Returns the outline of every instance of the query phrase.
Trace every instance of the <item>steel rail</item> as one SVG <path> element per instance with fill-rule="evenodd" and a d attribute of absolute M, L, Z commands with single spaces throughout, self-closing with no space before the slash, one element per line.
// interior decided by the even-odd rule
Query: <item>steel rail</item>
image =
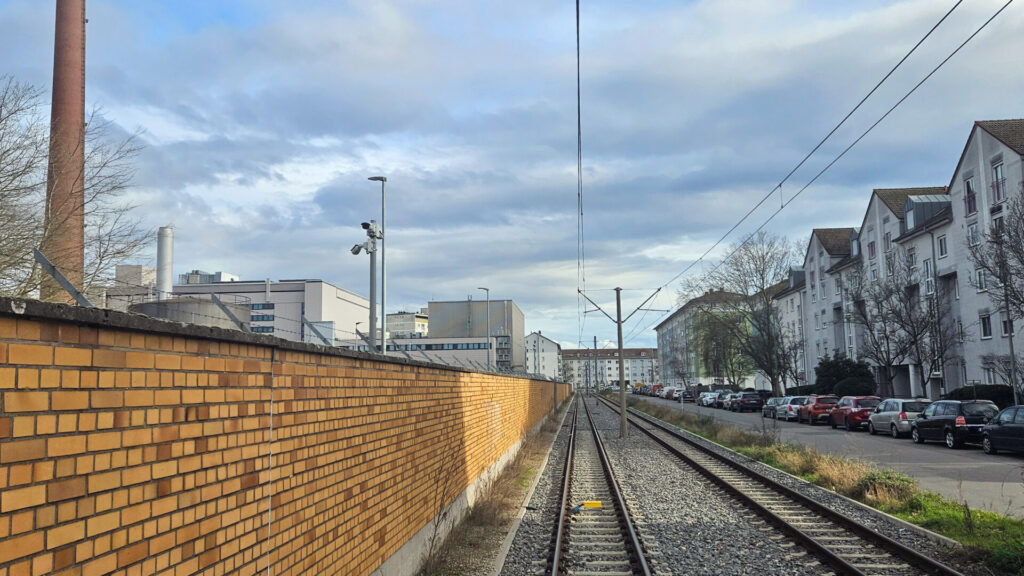
<path fill-rule="evenodd" d="M 576 441 L 576 427 L 578 412 L 578 401 L 574 401 L 573 414 L 570 431 L 570 439 L 567 454 L 563 468 L 563 481 L 560 508 L 557 526 L 554 536 L 555 546 L 551 561 L 550 576 L 559 576 L 559 569 L 564 551 L 563 543 L 569 507 L 569 497 Z"/>
<path fill-rule="evenodd" d="M 612 468 L 602 440 L 593 421 L 589 408 L 583 401 L 585 411 L 598 448 L 598 453 L 610 488 L 614 497 L 620 519 L 629 537 L 627 544 L 631 549 L 635 565 L 635 571 L 639 570 L 639 574 L 643 576 L 651 576 L 651 571 L 646 561 L 640 541 L 628 512 L 627 506 L 617 479 Z"/>
<path fill-rule="evenodd" d="M 817 501 L 763 474 L 707 448 L 658 421 L 633 409 L 629 409 L 630 421 L 634 426 L 675 455 L 688 463 L 701 474 L 748 504 L 754 509 L 820 554 L 835 567 L 848 574 L 863 576 L 864 572 L 837 555 L 812 537 L 766 508 L 749 496 L 644 427 L 634 420 L 639 419 L 752 479 L 759 482 L 853 532 L 870 542 L 877 544 L 916 567 L 944 576 L 965 576 L 948 566 L 842 515 Z M 601 397 L 602 402 L 614 411 L 618 411 L 618 404 Z"/>

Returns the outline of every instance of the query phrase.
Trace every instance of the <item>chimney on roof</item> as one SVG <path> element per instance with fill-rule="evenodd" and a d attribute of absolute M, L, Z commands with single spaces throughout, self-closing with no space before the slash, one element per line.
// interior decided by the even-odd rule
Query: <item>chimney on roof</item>
<path fill-rule="evenodd" d="M 85 127 L 84 104 L 85 76 L 85 0 L 56 0 L 54 59 L 45 222 L 50 233 L 45 237 L 41 247 L 43 254 L 78 288 L 83 290 L 84 248 L 84 137 Z M 46 276 L 41 284 L 40 299 L 51 301 L 75 302 L 52 277 Z"/>

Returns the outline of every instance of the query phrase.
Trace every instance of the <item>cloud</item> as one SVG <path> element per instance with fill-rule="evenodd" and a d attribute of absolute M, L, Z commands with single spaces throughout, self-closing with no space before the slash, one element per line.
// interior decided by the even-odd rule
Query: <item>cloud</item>
<path fill-rule="evenodd" d="M 613 325 L 597 317 L 578 318 L 575 38 L 574 7 L 531 1 L 508 3 L 392 1 L 364 3 L 237 1 L 161 4 L 98 0 L 89 4 L 87 99 L 128 132 L 141 126 L 146 147 L 139 160 L 134 197 L 147 224 L 176 223 L 178 268 L 222 269 L 248 278 L 319 277 L 366 295 L 368 262 L 347 252 L 364 237 L 359 222 L 380 217 L 380 192 L 366 176 L 387 174 L 388 301 L 418 308 L 431 299 L 458 299 L 487 284 L 495 297 L 513 298 L 527 315 L 527 327 L 563 342 L 613 335 Z M 774 186 L 948 8 L 923 0 L 822 3 L 792 0 L 735 3 L 703 0 L 692 2 L 586 3 L 582 15 L 583 198 L 587 287 L 627 287 L 633 307 L 659 285 L 664 288 L 651 307 L 670 308 L 676 297 L 671 278 L 686 268 Z M 1011 9 L 769 225 L 769 229 L 804 238 L 812 227 L 858 225 L 872 187 L 946 184 L 973 119 L 1020 117 L 1016 98 L 1024 86 L 1013 60 L 1024 14 Z M 832 140 L 782 187 L 787 199 L 987 17 L 989 6 L 965 4 Z M 0 2 L 0 51 L 6 68 L 23 80 L 46 87 L 52 64 L 52 5 L 44 11 L 28 0 Z M 636 316 L 633 345 L 653 345 L 657 313 Z M 724 245 L 754 229 L 780 205 L 777 191 Z"/>

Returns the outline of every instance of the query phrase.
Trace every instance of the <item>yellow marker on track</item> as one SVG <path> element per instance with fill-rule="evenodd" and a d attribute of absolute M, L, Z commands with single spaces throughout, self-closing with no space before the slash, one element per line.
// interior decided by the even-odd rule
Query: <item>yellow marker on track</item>
<path fill-rule="evenodd" d="M 602 502 L 600 501 L 585 501 L 583 507 L 586 508 L 602 508 Z"/>

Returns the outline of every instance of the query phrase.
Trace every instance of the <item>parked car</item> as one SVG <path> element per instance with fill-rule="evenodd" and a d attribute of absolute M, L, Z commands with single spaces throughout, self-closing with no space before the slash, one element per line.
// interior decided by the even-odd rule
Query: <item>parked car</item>
<path fill-rule="evenodd" d="M 719 408 L 724 408 L 726 402 L 729 398 L 732 392 L 719 392 L 715 399 L 714 407 Z"/>
<path fill-rule="evenodd" d="M 798 423 L 805 421 L 812 425 L 816 425 L 819 421 L 827 421 L 832 410 L 839 400 L 838 396 L 830 395 L 812 395 L 807 397 L 806 403 L 798 407 L 797 418 Z"/>
<path fill-rule="evenodd" d="M 760 395 L 755 392 L 743 392 L 735 395 L 730 404 L 730 410 L 734 412 L 755 411 L 759 410 L 763 405 L 763 401 Z"/>
<path fill-rule="evenodd" d="M 868 429 L 871 434 L 888 432 L 894 439 L 907 435 L 911 432 L 911 422 L 932 402 L 925 398 L 903 399 L 892 398 L 884 400 L 876 407 L 873 413 L 869 416 Z"/>
<path fill-rule="evenodd" d="M 689 402 L 696 402 L 693 394 L 688 388 L 684 388 L 678 396 L 678 400 L 682 403 Z"/>
<path fill-rule="evenodd" d="M 789 421 L 797 418 L 799 407 L 806 403 L 808 397 L 804 396 L 790 396 L 783 399 L 786 400 L 777 407 L 777 419 L 782 419 Z"/>
<path fill-rule="evenodd" d="M 991 421 L 999 411 L 997 406 L 990 400 L 967 400 L 963 401 L 946 400 L 934 402 L 918 415 L 912 423 L 911 435 L 916 443 L 923 443 L 927 440 L 943 440 L 948 448 L 960 448 L 965 442 L 979 443 L 983 441 L 983 426 Z"/>
<path fill-rule="evenodd" d="M 697 404 L 700 406 L 709 406 L 713 404 L 716 393 L 712 392 L 702 392 L 697 399 Z"/>
<path fill-rule="evenodd" d="M 982 448 L 986 454 L 995 454 L 1000 450 L 1012 451 L 1024 453 L 1024 404 L 1006 408 L 999 413 L 987 424 L 982 427 Z"/>
<path fill-rule="evenodd" d="M 785 398 L 781 397 L 772 397 L 767 399 L 762 407 L 762 411 L 761 412 L 762 418 L 776 418 L 776 407 L 780 405 Z"/>
<path fill-rule="evenodd" d="M 667 400 L 675 400 L 676 390 L 678 390 L 674 387 L 664 387 L 661 392 L 661 397 Z"/>
<path fill-rule="evenodd" d="M 829 421 L 833 429 L 842 426 L 848 431 L 857 430 L 867 425 L 868 418 L 873 411 L 880 403 L 881 399 L 876 396 L 843 396 L 829 414 Z"/>
<path fill-rule="evenodd" d="M 660 391 L 662 390 L 663 386 L 662 384 L 652 384 L 654 385 L 650 385 L 650 394 L 653 396 L 658 396 Z"/>
<path fill-rule="evenodd" d="M 740 394 L 734 392 L 726 395 L 722 402 L 721 408 L 728 410 L 732 410 L 732 406 L 735 401 L 740 397 Z"/>

